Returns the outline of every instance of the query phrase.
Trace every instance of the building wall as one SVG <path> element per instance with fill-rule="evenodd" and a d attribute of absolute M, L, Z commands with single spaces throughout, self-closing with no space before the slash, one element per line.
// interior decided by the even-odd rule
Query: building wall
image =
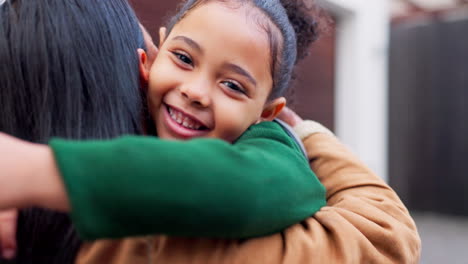
<path fill-rule="evenodd" d="M 155 41 L 158 41 L 158 32 L 160 27 L 165 25 L 169 18 L 175 12 L 177 5 L 180 1 L 167 1 L 145 0 L 131 0 L 129 1 L 134 8 L 137 15 L 141 22 L 146 28 L 153 37 Z"/>
<path fill-rule="evenodd" d="M 391 183 L 410 209 L 464 215 L 468 215 L 468 195 L 466 191 L 468 184 L 468 124 L 467 120 L 468 112 L 468 48 L 468 38 L 465 33 L 468 28 L 468 9 L 463 12 L 456 10 L 437 17 L 431 16 L 404 21 L 393 25 L 392 30 L 390 75 L 390 170 L 392 174 Z"/>
<path fill-rule="evenodd" d="M 295 79 L 292 85 L 292 95 L 288 99 L 291 107 L 302 117 L 306 119 L 316 120 L 332 130 L 335 130 L 335 81 L 336 31 L 332 24 L 330 28 L 327 32 L 322 33 L 321 37 L 312 45 L 309 52 L 309 56 L 298 64 L 295 71 Z"/>
<path fill-rule="evenodd" d="M 329 10 L 337 19 L 337 40 L 335 94 L 335 131 L 340 139 L 346 144 L 373 170 L 383 178 L 387 180 L 388 108 L 388 71 L 387 73 L 389 30 L 389 2 L 385 0 L 322 0 L 318 2 Z"/>

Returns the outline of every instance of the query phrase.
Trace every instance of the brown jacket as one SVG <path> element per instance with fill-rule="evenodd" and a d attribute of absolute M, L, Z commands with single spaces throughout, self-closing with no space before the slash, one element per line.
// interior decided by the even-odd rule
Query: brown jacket
<path fill-rule="evenodd" d="M 327 205 L 313 216 L 289 228 L 283 232 L 266 237 L 242 241 L 230 240 L 194 239 L 168 237 L 136 238 L 121 240 L 95 242 L 85 245 L 80 252 L 77 260 L 79 264 L 105 263 L 120 264 L 145 264 L 149 263 L 164 264 L 207 264 L 211 263 L 216 264 L 253 264 L 266 263 L 270 264 L 337 263 L 418 263 L 420 254 L 420 240 L 415 224 L 406 208 L 392 189 L 374 174 L 334 137 L 326 134 L 314 134 L 304 141 L 313 170 L 327 189 Z"/>

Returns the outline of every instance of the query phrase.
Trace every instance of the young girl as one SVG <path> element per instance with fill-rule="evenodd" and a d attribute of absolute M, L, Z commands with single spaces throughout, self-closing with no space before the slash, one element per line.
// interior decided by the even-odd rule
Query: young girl
<path fill-rule="evenodd" d="M 31 146 L 31 154 L 41 156 L 41 161 L 51 158 L 36 168 L 33 161 L 25 171 L 8 170 L 12 163 L 2 158 L 3 178 L 2 207 L 36 205 L 65 210 L 70 209 L 63 187 L 67 188 L 73 210 L 72 215 L 82 237 L 89 239 L 147 233 L 149 228 L 155 228 L 150 232 L 177 235 L 244 237 L 273 233 L 316 212 L 324 203 L 324 190 L 310 171 L 299 149 L 275 123 L 261 121 L 274 119 L 286 102 L 281 96 L 287 87 L 296 58 L 296 42 L 294 30 L 282 5 L 277 1 L 189 1 L 169 27 L 167 35 L 162 31 L 160 52 L 149 74 L 143 70 L 143 79 L 150 77 L 148 96 L 151 113 L 160 136 L 177 139 L 188 139 L 196 137 L 216 137 L 232 143 L 236 141 L 234 145 L 218 140 L 194 140 L 187 142 L 170 142 L 149 138 L 126 137 L 114 141 L 77 143 L 57 140 L 50 143 L 60 172 L 56 171 L 51 150 L 47 147 L 22 144 L 26 151 Z M 278 193 L 296 192 L 301 189 L 308 191 L 307 202 L 293 211 L 287 208 L 305 198 L 291 196 L 287 202 Z M 278 178 L 308 175 L 293 189 L 286 190 L 281 186 L 275 187 Z M 137 212 L 158 219 L 131 225 Z M 219 209 L 224 216 L 213 223 L 211 208 Z M 275 211 L 276 221 L 264 222 L 265 212 Z M 24 181 L 34 184 L 28 179 L 34 175 L 33 180 L 41 183 L 32 188 L 25 187 Z M 183 216 L 198 219 L 187 223 L 180 223 Z M 134 212 L 121 210 L 130 201 Z M 259 198 L 265 195 L 273 197 L 267 201 Z M 135 197 L 140 202 L 141 207 L 135 208 Z M 237 28 L 225 30 L 235 23 Z M 6 179 L 7 175 L 12 180 L 10 185 Z M 9 140 L 4 140 L 3 146 L 7 146 Z M 108 194 L 119 194 L 115 198 Z M 64 186 L 58 175 L 63 177 Z M 250 175 L 248 180 L 239 181 Z M 230 226 L 237 227 L 226 230 Z"/>

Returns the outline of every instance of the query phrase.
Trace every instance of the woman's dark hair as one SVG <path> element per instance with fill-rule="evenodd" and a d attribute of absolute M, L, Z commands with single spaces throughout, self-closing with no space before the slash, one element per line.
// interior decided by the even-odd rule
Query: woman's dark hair
<path fill-rule="evenodd" d="M 309 12 L 312 8 L 316 8 L 314 5 L 306 6 L 302 0 L 186 0 L 180 7 L 177 13 L 169 22 L 167 28 L 168 35 L 175 25 L 186 16 L 189 12 L 203 4 L 215 1 L 227 4 L 240 4 L 234 7 L 239 7 L 246 3 L 254 6 L 268 19 L 257 19 L 260 26 L 264 28 L 268 36 L 270 44 L 272 74 L 273 80 L 273 87 L 270 96 L 270 100 L 283 95 L 288 89 L 294 67 L 298 59 L 304 58 L 310 45 L 318 36 L 318 22 L 313 13 Z M 278 37 L 278 29 L 280 34 Z"/>
<path fill-rule="evenodd" d="M 0 8 L 0 131 L 5 132 L 30 141 L 45 143 L 52 137 L 58 137 L 74 139 L 98 139 L 109 138 L 125 134 L 136 134 L 142 132 L 142 97 L 139 81 L 137 48 L 144 47 L 143 40 L 138 21 L 126 0 L 7 0 Z M 38 209 L 28 209 L 20 212 L 18 223 L 18 254 L 15 263 L 73 263 L 80 243 L 70 221 L 66 215 Z"/>

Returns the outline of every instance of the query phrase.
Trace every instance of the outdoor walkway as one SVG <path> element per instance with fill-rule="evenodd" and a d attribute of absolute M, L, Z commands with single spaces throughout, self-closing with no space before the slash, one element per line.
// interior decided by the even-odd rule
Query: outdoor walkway
<path fill-rule="evenodd" d="M 460 217 L 421 213 L 412 213 L 418 227 L 422 240 L 422 253 L 421 264 L 468 264 L 468 217 Z"/>

